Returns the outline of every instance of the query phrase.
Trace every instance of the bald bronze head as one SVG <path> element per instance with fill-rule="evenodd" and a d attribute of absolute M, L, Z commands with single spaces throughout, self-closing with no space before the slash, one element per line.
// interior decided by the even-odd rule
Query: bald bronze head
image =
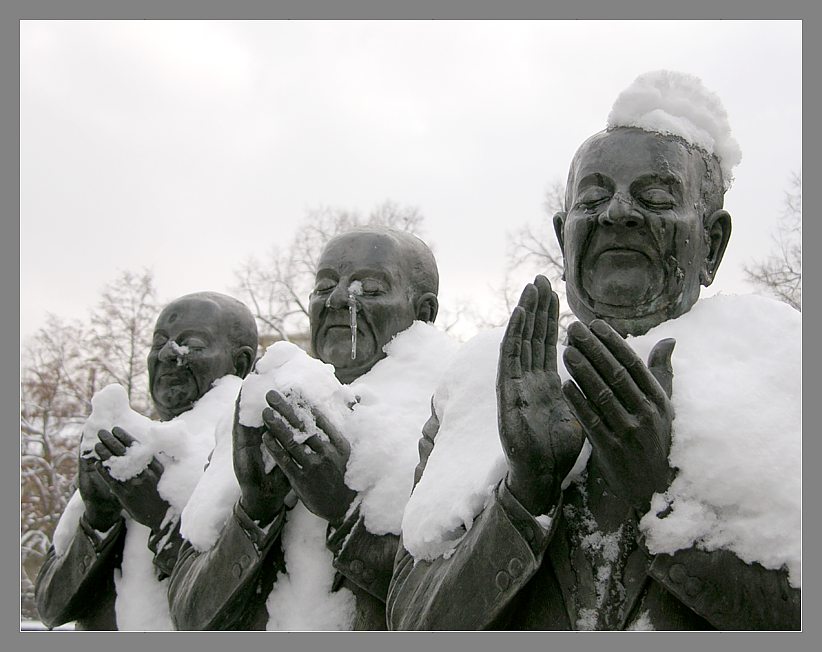
<path fill-rule="evenodd" d="M 181 297 L 168 304 L 158 316 L 147 362 L 151 395 L 161 420 L 168 420 L 190 409 L 211 387 L 215 380 L 230 374 L 244 378 L 250 370 L 257 351 L 257 327 L 253 316 L 243 302 L 215 292 L 199 292 Z"/>
<path fill-rule="evenodd" d="M 414 320 L 433 322 L 437 314 L 438 269 L 432 252 L 422 240 L 406 232 L 380 227 L 369 226 L 355 229 L 337 236 L 328 242 L 321 255 L 309 304 L 312 348 L 322 361 L 334 365 L 338 380 L 348 384 L 372 368 L 376 362 L 386 356 L 382 348 L 397 334 L 408 328 Z M 356 323 L 356 357 L 352 360 L 351 307 L 352 301 L 355 305 Z"/>
<path fill-rule="evenodd" d="M 564 275 L 568 300 L 575 315 L 586 324 L 596 317 L 605 320 L 623 335 L 641 335 L 658 324 L 686 313 L 698 299 L 701 285 L 710 285 L 722 259 L 731 231 L 731 216 L 722 209 L 724 189 L 719 163 L 714 156 L 678 137 L 627 127 L 620 127 L 596 134 L 582 144 L 571 163 L 566 191 L 565 210 L 553 216 L 555 229 L 564 257 Z"/>

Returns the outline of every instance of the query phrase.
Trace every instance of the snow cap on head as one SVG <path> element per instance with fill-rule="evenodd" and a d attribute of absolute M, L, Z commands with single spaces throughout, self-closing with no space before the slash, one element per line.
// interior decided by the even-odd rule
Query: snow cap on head
<path fill-rule="evenodd" d="M 729 189 L 733 179 L 732 170 L 741 161 L 741 150 L 736 140 L 732 137 L 727 114 L 718 96 L 704 87 L 699 77 L 665 69 L 642 74 L 618 96 L 609 115 L 607 123 L 608 128 L 625 127 L 635 127 L 648 131 L 677 136 L 715 156 L 719 160 L 725 191 Z"/>

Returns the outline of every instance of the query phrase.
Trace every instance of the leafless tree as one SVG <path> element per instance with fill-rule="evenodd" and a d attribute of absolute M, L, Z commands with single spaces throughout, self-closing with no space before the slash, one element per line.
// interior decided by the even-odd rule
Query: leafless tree
<path fill-rule="evenodd" d="M 788 188 L 785 192 L 783 211 L 779 218 L 775 235 L 773 236 L 774 246 L 770 255 L 764 260 L 755 262 L 745 268 L 748 280 L 784 302 L 801 311 L 802 280 L 802 187 L 801 172 L 792 174 Z"/>
<path fill-rule="evenodd" d="M 152 410 L 147 384 L 146 356 L 150 346 L 153 326 L 157 316 L 158 306 L 152 272 L 147 270 L 137 273 L 127 270 L 120 273 L 116 279 L 105 285 L 95 309 L 91 315 L 91 334 L 90 349 L 94 354 L 88 362 L 97 368 L 97 389 L 109 383 L 119 383 L 126 391 L 132 406 L 136 411 L 147 414 Z"/>
<path fill-rule="evenodd" d="M 563 269 L 563 258 L 553 229 L 553 215 L 564 209 L 565 197 L 565 187 L 561 181 L 555 180 L 550 184 L 545 193 L 543 204 L 544 213 L 543 218 L 538 221 L 525 224 L 507 236 L 506 253 L 506 265 L 503 279 L 500 285 L 492 290 L 500 299 L 477 320 L 482 327 L 499 326 L 505 324 L 517 302 L 523 287 L 537 274 L 545 275 L 560 298 L 560 337 L 563 337 L 564 329 L 573 319 L 573 315 L 566 305 L 562 279 Z"/>
<path fill-rule="evenodd" d="M 88 364 L 87 332 L 79 323 L 67 323 L 50 314 L 45 325 L 22 351 L 21 405 L 21 596 L 24 617 L 36 617 L 33 596 L 33 581 L 52 538 L 55 527 L 72 491 L 71 485 L 76 473 L 76 452 L 83 423 L 90 410 L 90 402 L 94 389 L 94 368 Z"/>
<path fill-rule="evenodd" d="M 127 390 L 134 410 L 150 414 L 145 362 L 157 309 L 152 274 L 148 271 L 137 273 L 125 271 L 104 287 L 99 301 L 88 322 L 67 322 L 54 315 L 49 315 L 44 326 L 21 349 L 21 410 L 20 414 L 21 454 L 21 604 L 24 617 L 36 618 L 33 591 L 33 581 L 51 542 L 55 527 L 71 495 L 77 466 L 77 450 L 83 425 L 91 410 L 91 397 L 107 383 L 117 382 Z"/>
<path fill-rule="evenodd" d="M 325 243 L 331 238 L 353 227 L 368 224 L 382 225 L 422 235 L 423 216 L 416 207 L 399 205 L 391 201 L 386 201 L 375 207 L 366 217 L 351 211 L 325 207 L 312 210 L 304 217 L 287 247 L 274 247 L 264 259 L 250 258 L 235 273 L 235 292 L 247 302 L 258 321 L 261 343 L 265 344 L 273 340 L 294 340 L 301 345 L 307 344 L 308 322 L 308 297 L 312 287 L 317 264 Z"/>

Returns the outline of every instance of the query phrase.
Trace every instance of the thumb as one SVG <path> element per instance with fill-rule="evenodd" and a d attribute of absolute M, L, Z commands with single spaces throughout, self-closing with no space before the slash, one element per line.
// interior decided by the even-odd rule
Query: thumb
<path fill-rule="evenodd" d="M 672 337 L 658 341 L 649 354 L 648 363 L 649 370 L 666 393 L 666 395 L 670 398 L 672 394 L 672 388 L 673 372 L 671 360 L 672 355 L 676 342 Z"/>

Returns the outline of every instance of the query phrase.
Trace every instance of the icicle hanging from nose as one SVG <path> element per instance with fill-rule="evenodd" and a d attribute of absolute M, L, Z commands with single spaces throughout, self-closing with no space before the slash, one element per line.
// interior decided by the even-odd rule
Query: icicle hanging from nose
<path fill-rule="evenodd" d="M 362 283 L 359 281 L 352 281 L 348 288 L 348 304 L 350 320 L 351 338 L 351 359 L 356 360 L 357 338 L 357 307 L 356 296 L 362 295 Z"/>
<path fill-rule="evenodd" d="M 350 319 L 351 339 L 351 359 L 356 360 L 357 334 L 357 313 L 356 300 L 353 294 L 349 294 L 348 303 Z"/>

